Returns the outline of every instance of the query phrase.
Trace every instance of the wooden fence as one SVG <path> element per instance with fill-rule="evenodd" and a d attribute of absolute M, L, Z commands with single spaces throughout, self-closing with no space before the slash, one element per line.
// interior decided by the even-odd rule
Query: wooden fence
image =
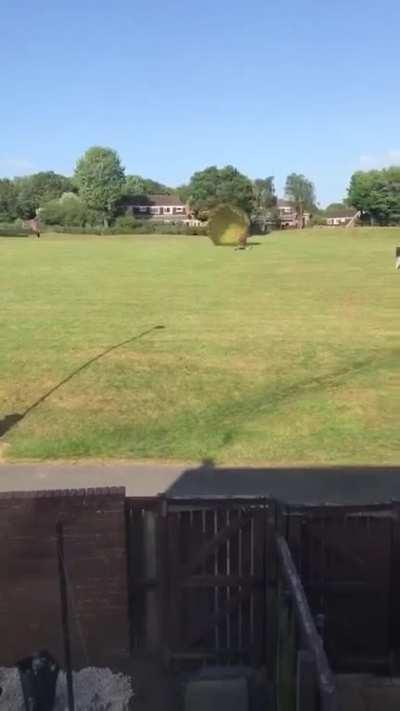
<path fill-rule="evenodd" d="M 277 591 L 282 579 L 274 546 L 276 533 L 285 539 L 299 577 L 313 618 L 318 620 L 328 658 L 335 671 L 394 671 L 393 661 L 400 656 L 400 610 L 397 602 L 400 589 L 400 533 L 398 505 L 358 507 L 287 507 L 265 498 L 201 499 L 194 500 L 160 497 L 155 499 L 127 499 L 128 568 L 132 650 L 162 650 L 166 659 L 177 665 L 206 663 L 266 665 L 272 675 L 278 641 L 277 618 Z M 307 661 L 303 653 L 301 664 L 306 665 Z"/>

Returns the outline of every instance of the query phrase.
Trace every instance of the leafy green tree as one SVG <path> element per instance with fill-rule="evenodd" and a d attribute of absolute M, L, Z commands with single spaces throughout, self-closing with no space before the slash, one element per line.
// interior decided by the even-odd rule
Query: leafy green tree
<path fill-rule="evenodd" d="M 338 210 L 342 210 L 347 208 L 350 206 L 344 202 L 333 202 L 335 203 L 331 203 L 325 208 L 324 212 L 332 214 L 338 211 Z"/>
<path fill-rule="evenodd" d="M 64 192 L 73 190 L 73 184 L 71 179 L 51 171 L 44 171 L 28 176 L 21 177 L 14 180 L 15 187 L 17 192 L 17 212 L 20 217 L 25 218 L 34 215 L 39 207 L 50 200 L 60 197 Z"/>
<path fill-rule="evenodd" d="M 263 179 L 256 179 L 253 183 L 254 208 L 269 209 L 276 206 L 277 200 L 274 183 L 274 176 Z"/>
<path fill-rule="evenodd" d="M 264 232 L 267 225 L 276 222 L 276 210 L 277 198 L 275 193 L 274 178 L 271 176 L 264 179 L 256 179 L 253 183 L 253 207 L 251 215 L 252 224 L 258 227 Z"/>
<path fill-rule="evenodd" d="M 189 186 L 189 201 L 192 209 L 196 216 L 202 219 L 207 219 L 210 210 L 220 204 L 227 203 L 241 208 L 248 214 L 250 214 L 253 206 L 253 190 L 251 181 L 248 177 L 240 173 L 237 169 L 229 165 L 221 169 L 214 166 L 209 167 L 202 171 L 195 173 L 192 177 Z"/>
<path fill-rule="evenodd" d="M 190 186 L 187 184 L 186 184 L 179 186 L 176 190 L 176 192 L 179 198 L 182 202 L 186 204 L 189 203 L 190 197 Z"/>
<path fill-rule="evenodd" d="M 285 194 L 288 200 L 294 203 L 298 217 L 298 226 L 303 228 L 304 220 L 304 212 L 307 211 L 311 212 L 314 211 L 316 200 L 314 184 L 303 175 L 301 174 L 292 173 L 287 178 L 285 188 Z"/>
<path fill-rule="evenodd" d="M 144 193 L 148 195 L 151 194 L 171 194 L 175 192 L 175 189 L 169 187 L 163 184 L 158 182 L 151 179 L 142 179 L 144 184 Z"/>
<path fill-rule="evenodd" d="M 127 175 L 123 187 L 123 196 L 128 198 L 140 195 L 146 194 L 145 187 L 145 183 L 144 179 L 140 176 L 136 175 Z"/>
<path fill-rule="evenodd" d="M 79 195 L 88 208 L 97 212 L 102 218 L 105 226 L 109 225 L 109 221 L 114 216 L 117 206 L 121 199 L 125 180 L 124 170 L 117 152 L 109 148 L 94 146 L 86 151 L 84 155 L 78 162 L 75 170 L 74 179 L 79 191 Z"/>
<path fill-rule="evenodd" d="M 0 179 L 0 221 L 7 222 L 13 221 L 18 217 L 17 200 L 17 190 L 14 181 L 7 179 Z"/>
<path fill-rule="evenodd" d="M 144 178 L 138 175 L 126 175 L 125 182 L 123 188 L 123 198 L 129 198 L 140 195 L 159 194 L 170 194 L 174 192 L 174 189 L 168 187 L 154 180 Z"/>
<path fill-rule="evenodd" d="M 348 198 L 352 205 L 359 210 L 365 215 L 368 215 L 372 223 L 385 224 L 400 224 L 400 167 L 391 167 L 383 170 L 374 170 L 365 172 L 361 171 L 354 173 L 351 179 L 348 194 Z"/>

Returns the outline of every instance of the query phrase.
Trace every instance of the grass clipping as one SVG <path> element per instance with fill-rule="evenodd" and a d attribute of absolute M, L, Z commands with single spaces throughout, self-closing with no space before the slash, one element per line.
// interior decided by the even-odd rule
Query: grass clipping
<path fill-rule="evenodd" d="M 246 213 L 239 208 L 228 204 L 224 204 L 219 206 L 211 213 L 208 224 L 208 234 L 213 243 L 218 246 L 237 246 L 240 244 L 245 244 L 249 233 L 249 228 L 250 222 Z"/>

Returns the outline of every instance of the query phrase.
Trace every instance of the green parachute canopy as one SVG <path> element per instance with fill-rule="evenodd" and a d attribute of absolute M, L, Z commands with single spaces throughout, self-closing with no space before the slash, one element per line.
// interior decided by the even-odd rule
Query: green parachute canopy
<path fill-rule="evenodd" d="M 215 245 L 220 246 L 236 246 L 245 241 L 249 233 L 250 222 L 246 213 L 241 209 L 232 205 L 227 204 L 223 204 L 214 209 L 209 218 L 208 225 L 208 235 Z"/>

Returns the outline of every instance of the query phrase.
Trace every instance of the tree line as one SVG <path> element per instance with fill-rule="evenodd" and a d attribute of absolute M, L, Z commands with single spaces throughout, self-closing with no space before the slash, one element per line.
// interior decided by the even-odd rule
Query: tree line
<path fill-rule="evenodd" d="M 126 206 L 139 195 L 162 194 L 176 194 L 189 205 L 194 216 L 202 221 L 207 220 L 210 210 L 222 203 L 230 203 L 244 210 L 261 228 L 268 223 L 278 222 L 277 199 L 273 176 L 252 180 L 231 165 L 220 168 L 212 166 L 194 173 L 188 184 L 172 188 L 156 181 L 139 176 L 126 174 L 118 154 L 113 149 L 96 146 L 91 148 L 78 160 L 73 177 L 68 177 L 49 171 L 12 179 L 0 179 L 0 223 L 12 223 L 18 220 L 26 220 L 39 213 L 44 224 L 71 227 L 86 227 L 115 224 L 122 227 L 135 222 L 133 217 L 126 217 Z M 400 166 L 387 169 L 355 172 L 351 178 L 347 196 L 342 203 L 334 203 L 324 211 L 317 209 L 314 184 L 303 175 L 294 173 L 287 177 L 284 196 L 293 203 L 300 217 L 306 211 L 313 213 L 317 220 L 335 212 L 339 208 L 351 206 L 360 211 L 364 220 L 381 225 L 400 224 Z"/>
<path fill-rule="evenodd" d="M 101 224 L 106 227 L 112 224 L 125 225 L 129 222 L 134 222 L 134 218 L 126 216 L 126 206 L 139 195 L 162 194 L 176 194 L 184 202 L 190 205 L 191 213 L 201 221 L 206 221 L 210 210 L 222 203 L 228 203 L 240 207 L 256 222 L 265 223 L 277 219 L 277 200 L 273 176 L 252 180 L 231 165 L 221 168 L 211 166 L 194 174 L 188 183 L 177 188 L 172 188 L 156 181 L 139 176 L 126 174 L 118 154 L 112 149 L 94 145 L 79 159 L 72 177 L 67 177 L 51 171 L 43 171 L 32 175 L 10 179 L 0 179 L 0 223 L 11 223 L 18 220 L 27 220 L 39 213 L 44 224 L 71 227 L 88 227 Z M 316 202 L 314 185 L 302 175 L 292 173 L 287 179 L 285 195 L 296 205 L 299 212 L 315 209 Z"/>

